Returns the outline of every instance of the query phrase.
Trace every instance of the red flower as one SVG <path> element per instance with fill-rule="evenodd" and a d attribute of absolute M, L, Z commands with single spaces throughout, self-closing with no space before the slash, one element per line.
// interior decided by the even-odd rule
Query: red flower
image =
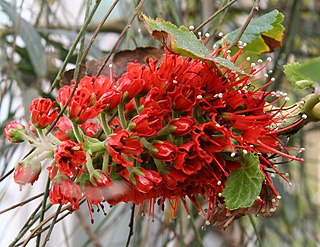
<path fill-rule="evenodd" d="M 145 169 L 140 167 L 139 170 L 144 174 L 142 175 L 138 175 L 136 172 L 133 176 L 136 183 L 134 187 L 136 190 L 142 193 L 147 193 L 162 182 L 162 178 L 156 171 L 150 170 Z M 129 180 L 130 178 L 129 173 L 127 169 L 123 169 L 119 174 L 123 176 L 125 179 Z"/>
<path fill-rule="evenodd" d="M 116 162 L 121 165 L 126 167 L 129 166 L 133 166 L 133 161 L 130 161 L 123 156 L 124 155 L 129 156 L 127 157 L 136 159 L 140 160 L 136 157 L 139 156 L 143 151 L 143 147 L 140 141 L 131 133 L 126 130 L 120 130 L 120 131 L 116 133 L 116 134 L 109 137 L 107 150 L 114 160 Z"/>
<path fill-rule="evenodd" d="M 84 88 L 77 89 L 68 106 L 68 113 L 69 117 L 73 122 L 81 124 L 85 122 L 89 119 L 93 118 L 100 114 L 105 108 L 107 103 L 103 101 L 103 98 L 97 100 L 95 96 L 91 94 L 90 90 Z M 71 94 L 72 86 L 65 86 L 60 88 L 58 92 L 58 98 L 59 102 L 63 105 L 67 103 L 67 99 Z"/>
<path fill-rule="evenodd" d="M 109 112 L 113 110 L 114 108 L 118 106 L 122 99 L 122 94 L 115 89 L 113 88 L 111 88 L 104 94 L 102 98 L 105 105 L 105 109 L 104 110 L 105 112 Z"/>
<path fill-rule="evenodd" d="M 49 99 L 41 99 L 37 98 L 32 101 L 32 102 L 29 108 L 29 109 L 31 113 L 31 120 L 35 127 L 40 128 L 44 128 L 48 126 L 50 124 L 57 118 L 58 114 L 57 109 L 59 108 L 54 108 L 52 107 L 56 104 L 55 103 Z"/>
<path fill-rule="evenodd" d="M 226 137 L 225 128 L 222 126 L 217 125 L 217 123 L 213 122 L 209 122 L 197 125 L 194 129 L 192 135 L 192 140 L 196 143 L 199 156 L 206 161 L 207 164 L 211 163 L 213 159 L 212 155 L 219 152 L 226 151 L 226 150 L 230 143 Z"/>
<path fill-rule="evenodd" d="M 58 173 L 59 171 L 56 165 L 57 164 L 52 164 L 48 165 L 47 169 L 49 174 L 49 178 L 51 181 L 54 180 L 54 179 Z"/>
<path fill-rule="evenodd" d="M 182 170 L 185 174 L 190 175 L 197 173 L 204 165 L 205 167 L 205 162 L 200 158 L 198 154 L 196 144 L 192 141 L 190 141 L 186 143 L 179 146 L 178 149 L 177 158 L 176 158 L 174 163 L 174 167 L 179 170 Z"/>
<path fill-rule="evenodd" d="M 180 117 L 180 118 L 172 120 L 170 123 L 170 127 L 171 133 L 180 136 L 184 136 L 188 134 L 192 131 L 193 127 L 194 126 L 196 121 L 194 118 L 188 117 Z"/>
<path fill-rule="evenodd" d="M 166 188 L 170 190 L 175 190 L 177 187 L 179 182 L 184 182 L 187 178 L 188 176 L 181 171 L 173 168 L 174 169 L 169 170 L 169 172 L 163 175 L 163 183 Z"/>
<path fill-rule="evenodd" d="M 85 123 L 80 125 L 79 127 L 84 131 L 85 135 L 86 135 L 90 137 L 94 137 L 98 133 L 99 129 L 99 125 L 93 122 L 85 122 Z"/>
<path fill-rule="evenodd" d="M 57 131 L 55 131 L 54 136 L 60 140 L 61 141 L 65 141 L 70 139 L 73 135 L 72 124 L 70 120 L 66 117 L 61 117 L 58 121 L 55 126 L 55 129 L 57 129 Z"/>
<path fill-rule="evenodd" d="M 4 136 L 6 136 L 8 140 L 9 141 L 13 143 L 19 143 L 25 141 L 25 138 L 27 134 L 26 127 L 18 122 L 16 121 L 10 121 L 6 126 L 4 132 Z"/>
<path fill-rule="evenodd" d="M 20 185 L 20 189 L 21 191 L 21 186 L 26 184 L 29 183 L 32 185 L 38 178 L 41 171 L 41 167 L 40 163 L 36 162 L 34 163 L 30 163 L 26 164 L 20 163 L 18 165 L 15 169 L 14 174 L 14 181 L 18 184 Z"/>
<path fill-rule="evenodd" d="M 153 146 L 157 151 L 152 151 L 153 156 L 158 159 L 165 162 L 169 162 L 175 159 L 176 158 L 177 148 L 176 146 L 165 140 L 161 141 L 157 141 L 152 144 Z"/>
<path fill-rule="evenodd" d="M 156 135 L 160 129 L 162 129 L 163 125 L 162 124 L 162 116 L 157 113 L 159 112 L 150 108 L 144 108 L 146 109 L 142 110 L 140 114 L 134 118 L 132 120 L 130 124 L 132 126 L 132 131 L 137 132 L 140 137 L 150 137 Z"/>
<path fill-rule="evenodd" d="M 140 64 L 136 63 L 129 63 L 128 67 L 127 68 L 127 72 L 122 75 L 117 82 L 117 89 L 124 94 L 126 93 L 126 102 L 128 102 L 134 97 L 144 90 L 146 81 L 142 79 L 143 72 L 145 68 L 145 66 L 141 66 Z M 147 90 L 149 89 L 147 86 Z"/>
<path fill-rule="evenodd" d="M 54 156 L 57 163 L 56 164 L 57 168 L 58 168 L 60 173 L 65 175 L 70 176 L 74 175 L 77 169 L 81 168 L 85 165 L 86 161 L 86 154 L 83 149 L 82 144 L 83 143 L 76 143 L 69 140 L 62 142 L 55 151 L 55 155 Z"/>
<path fill-rule="evenodd" d="M 65 141 L 68 140 L 73 139 L 74 135 L 73 133 L 72 122 L 66 117 L 61 117 L 55 126 L 55 130 L 56 128 L 58 130 L 53 135 L 61 141 Z M 78 126 L 84 131 L 84 132 L 86 136 L 93 137 L 98 133 L 99 129 L 99 125 L 93 122 L 86 122 Z"/>
<path fill-rule="evenodd" d="M 102 75 L 98 77 L 92 77 L 86 76 L 80 80 L 78 87 L 78 89 L 83 88 L 85 88 L 89 90 L 94 96 L 97 100 L 98 100 L 103 97 L 105 93 L 109 91 L 111 89 L 113 89 L 113 85 L 111 84 L 109 78 L 106 76 Z"/>
<path fill-rule="evenodd" d="M 82 196 L 82 192 L 80 186 L 72 181 L 70 179 L 63 176 L 60 176 L 59 178 L 54 181 L 51 189 L 49 195 L 50 202 L 53 204 L 65 204 L 70 203 L 73 210 L 75 210 L 79 209 L 79 201 L 81 200 Z"/>

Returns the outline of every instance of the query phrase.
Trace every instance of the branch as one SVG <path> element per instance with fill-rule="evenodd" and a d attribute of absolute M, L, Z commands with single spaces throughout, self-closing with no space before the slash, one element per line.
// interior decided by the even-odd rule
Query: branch
<path fill-rule="evenodd" d="M 134 219 L 135 204 L 133 202 L 131 209 L 131 215 L 129 225 L 129 233 L 126 244 L 126 247 L 129 247 L 130 242 L 131 238 L 132 237 L 134 232 L 133 233 Z"/>
<path fill-rule="evenodd" d="M 136 8 L 134 13 L 129 20 L 126 26 L 125 26 L 118 39 L 111 50 L 110 51 L 108 55 L 103 62 L 102 66 L 99 69 L 96 75 L 96 77 L 99 76 L 107 64 L 107 63 L 112 55 L 119 45 L 124 37 L 126 33 L 131 26 L 131 25 L 138 13 L 142 7 L 143 4 L 145 0 L 140 0 L 140 1 Z"/>
<path fill-rule="evenodd" d="M 233 4 L 239 0 L 234 0 L 230 2 L 218 10 L 203 22 L 193 31 L 196 33 L 198 31 L 208 23 L 211 21 L 226 9 L 230 7 Z"/>
<path fill-rule="evenodd" d="M 234 41 L 229 45 L 228 50 L 231 50 L 236 44 L 237 46 L 238 40 L 239 42 L 242 36 L 249 24 L 256 12 L 259 11 L 259 4 L 260 0 L 255 0 L 255 1 L 247 19 L 246 20 L 244 24 L 240 30 Z"/>

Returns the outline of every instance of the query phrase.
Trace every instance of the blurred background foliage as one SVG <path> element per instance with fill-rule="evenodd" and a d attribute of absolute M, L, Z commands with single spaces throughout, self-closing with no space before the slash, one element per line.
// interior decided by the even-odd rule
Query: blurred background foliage
<path fill-rule="evenodd" d="M 91 10 L 99 1 L 28 0 L 10 1 L 0 0 L 0 101 L 0 176 L 4 175 L 14 167 L 15 163 L 24 153 L 22 149 L 6 142 L 3 136 L 4 127 L 8 121 L 15 119 L 29 120 L 28 106 L 33 98 L 37 96 L 51 97 L 56 91 L 49 92 L 52 82 L 61 79 L 58 73 L 65 61 L 66 71 L 75 67 L 79 46 L 75 46 L 75 51 L 68 55 L 84 22 L 86 6 L 91 3 Z M 224 232 L 220 232 L 209 226 L 205 231 L 201 230 L 202 220 L 195 212 L 191 224 L 182 209 L 176 221 L 169 223 L 166 217 L 155 217 L 155 224 L 144 218 L 138 218 L 135 223 L 134 235 L 131 245 L 138 246 L 320 246 L 320 220 L 319 216 L 320 196 L 320 163 L 319 124 L 309 124 L 289 141 L 294 145 L 305 147 L 307 151 L 303 154 L 305 159 L 303 164 L 293 162 L 281 165 L 280 170 L 290 174 L 289 178 L 293 185 L 276 180 L 277 186 L 282 197 L 280 205 L 275 214 L 270 218 L 254 217 L 244 217 L 237 221 Z M 311 92 L 319 90 L 320 77 L 309 89 L 299 90 L 289 83 L 283 73 L 283 66 L 289 62 L 302 61 L 308 58 L 316 58 L 320 56 L 320 2 L 316 0 L 260 0 L 259 16 L 276 9 L 283 13 L 285 32 L 281 48 L 277 48 L 273 53 L 254 55 L 253 59 L 272 57 L 272 63 L 268 66 L 276 80 L 272 86 L 272 90 L 283 90 L 289 93 L 292 103 Z M 226 34 L 242 26 L 252 7 L 254 1 L 240 0 L 236 1 L 224 0 L 148 0 L 143 3 L 142 11 L 153 18 L 159 17 L 178 25 L 193 26 L 197 27 L 222 7 L 232 2 L 232 4 L 201 28 L 202 33 L 209 32 L 211 37 L 207 44 L 209 50 L 219 38 L 218 33 L 222 32 Z M 96 13 L 88 24 L 85 34 L 85 44 L 89 41 L 102 18 L 114 3 L 115 8 L 100 30 L 95 42 L 88 53 L 87 60 L 106 58 L 133 13 L 139 1 L 131 0 L 110 1 L 102 0 L 97 7 Z M 106 246 L 100 242 L 107 238 L 111 246 L 123 246 L 128 231 L 127 224 L 129 217 L 125 218 L 125 224 L 117 228 L 121 221 L 117 220 L 129 207 L 123 206 L 113 209 L 105 219 L 91 226 L 87 225 L 88 219 L 79 212 L 76 218 L 81 219 L 75 229 L 82 232 L 81 245 Z M 151 38 L 141 22 L 136 17 L 116 51 L 151 46 L 161 46 Z M 10 176 L 0 182 L 0 206 L 6 198 L 8 184 L 13 182 Z M 112 242 L 112 227 L 124 232 L 122 242 Z M 65 231 L 62 235 L 72 240 L 72 235 Z M 14 240 L 17 233 L 11 233 Z"/>

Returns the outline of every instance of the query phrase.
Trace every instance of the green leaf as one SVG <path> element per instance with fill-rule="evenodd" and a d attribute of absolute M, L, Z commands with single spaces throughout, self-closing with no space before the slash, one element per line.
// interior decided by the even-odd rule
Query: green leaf
<path fill-rule="evenodd" d="M 283 25 L 281 24 L 284 18 L 283 14 L 276 10 L 274 10 L 253 20 L 249 24 L 245 31 L 242 35 L 240 40 L 244 43 L 246 43 L 249 45 L 244 50 L 259 54 L 266 52 L 272 52 L 276 47 L 280 47 L 282 41 L 284 29 Z M 228 44 L 232 43 L 238 35 L 240 28 L 228 34 L 227 34 L 225 38 Z"/>
<path fill-rule="evenodd" d="M 250 153 L 250 154 L 240 156 L 239 160 L 242 164 L 242 167 L 238 169 L 231 172 L 227 180 L 225 189 L 223 190 L 222 195 L 224 196 L 225 200 L 226 207 L 231 210 L 234 210 L 240 208 L 247 208 L 251 206 L 257 198 L 260 193 L 263 181 L 264 181 L 264 176 L 261 172 L 259 166 L 260 162 L 258 156 Z"/>
<path fill-rule="evenodd" d="M 19 30 L 19 34 L 25 43 L 25 46 L 27 50 L 32 64 L 35 72 L 39 77 L 45 76 L 47 72 L 46 60 L 46 56 L 44 48 L 41 42 L 41 37 L 32 25 L 22 18 L 21 17 Z M 16 23 L 19 17 L 14 8 L 5 1 L 4 0 L 0 0 L 0 5 L 5 13 L 6 13 L 12 22 L 15 30 Z"/>
<path fill-rule="evenodd" d="M 209 51 L 203 44 L 194 34 L 194 33 L 184 26 L 180 26 L 179 28 L 170 22 L 165 21 L 161 19 L 157 19 L 155 20 L 149 17 L 144 14 L 141 14 L 140 17 L 150 34 L 156 39 L 160 41 L 166 48 L 175 53 L 192 58 L 211 61 L 217 64 L 232 70 L 242 73 L 245 73 L 237 67 L 230 61 L 226 59 L 220 57 L 216 58 L 211 55 Z"/>
<path fill-rule="evenodd" d="M 288 64 L 284 66 L 284 72 L 287 78 L 296 88 L 301 89 L 309 89 L 314 87 L 314 83 L 316 82 L 320 82 L 320 58 L 318 57 L 319 58 L 314 58 L 308 59 L 302 62 L 303 63 L 296 62 Z"/>

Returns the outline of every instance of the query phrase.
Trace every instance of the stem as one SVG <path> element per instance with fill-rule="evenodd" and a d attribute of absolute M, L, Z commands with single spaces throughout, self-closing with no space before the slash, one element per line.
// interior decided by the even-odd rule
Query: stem
<path fill-rule="evenodd" d="M 246 20 L 244 24 L 240 30 L 238 34 L 232 43 L 229 45 L 228 50 L 231 50 L 238 42 L 241 38 L 243 34 L 248 26 L 256 11 L 257 12 L 259 9 L 259 4 L 260 0 L 255 0 L 255 1 L 247 19 Z"/>
<path fill-rule="evenodd" d="M 95 30 L 90 41 L 85 50 L 80 60 L 81 63 L 80 64 L 83 62 L 87 55 L 98 34 L 107 19 L 117 4 L 118 4 L 119 0 L 115 0 L 112 5 L 107 12 L 100 23 L 99 24 Z"/>
<path fill-rule="evenodd" d="M 18 207 L 24 206 L 26 204 L 44 195 L 44 193 L 41 193 L 37 195 L 30 198 L 26 200 L 11 206 L 1 211 L 0 210 L 0 215 L 9 211 Z"/>
<path fill-rule="evenodd" d="M 118 114 L 121 125 L 123 129 L 127 129 L 127 123 L 125 118 L 124 107 L 124 102 L 121 102 L 118 106 Z"/>
<path fill-rule="evenodd" d="M 104 174 L 108 174 L 108 170 L 110 158 L 109 154 L 107 152 L 106 151 L 103 159 L 102 170 L 102 171 Z"/>
<path fill-rule="evenodd" d="M 106 114 L 103 112 L 102 112 L 99 117 L 100 121 L 101 121 L 103 130 L 105 133 L 107 137 L 112 133 L 111 129 L 108 124 L 106 120 Z"/>
<path fill-rule="evenodd" d="M 153 157 L 155 164 L 159 173 L 161 174 L 165 174 L 167 172 L 166 169 L 165 170 L 161 161 Z"/>
<path fill-rule="evenodd" d="M 93 153 L 98 152 L 106 150 L 105 143 L 106 142 L 99 142 L 95 143 L 91 143 L 89 146 L 89 148 L 92 154 Z"/>
<path fill-rule="evenodd" d="M 45 247 L 46 244 L 50 239 L 51 234 L 53 230 L 55 224 L 57 220 L 57 219 L 62 207 L 62 204 L 60 204 L 55 214 L 51 224 L 48 232 L 44 241 L 42 245 L 42 247 Z"/>
<path fill-rule="evenodd" d="M 134 218 L 135 205 L 136 204 L 132 203 L 131 211 L 131 215 L 129 225 L 129 233 L 126 244 L 126 247 L 128 247 L 130 243 L 131 238 L 133 235 Z"/>
<path fill-rule="evenodd" d="M 87 152 L 86 154 L 87 161 L 86 163 L 86 167 L 90 175 L 91 174 L 95 171 L 93 170 L 95 170 L 93 166 L 91 157 Z"/>
<path fill-rule="evenodd" d="M 196 33 L 203 27 L 217 16 L 222 12 L 233 4 L 239 0 L 234 0 L 230 2 L 218 10 L 206 20 L 199 25 L 194 31 Z"/>
<path fill-rule="evenodd" d="M 191 212 L 190 213 L 190 222 L 196 237 L 198 244 L 199 247 L 204 247 L 204 245 L 201 238 L 200 234 L 195 224 L 194 218 Z"/>
<path fill-rule="evenodd" d="M 79 52 L 77 56 L 76 65 L 73 77 L 73 78 L 76 82 L 78 79 L 79 74 L 81 66 L 82 61 L 81 60 L 83 53 L 84 48 L 84 44 L 85 38 L 86 29 L 85 27 L 82 37 L 81 35 L 80 43 Z M 85 17 L 85 21 L 89 14 L 89 12 L 92 1 L 88 1 L 86 6 Z"/>
<path fill-rule="evenodd" d="M 80 129 L 78 125 L 76 123 L 72 122 L 72 126 L 73 128 L 74 134 L 76 138 L 79 143 L 83 142 L 82 134 Z"/>
<path fill-rule="evenodd" d="M 49 194 L 50 180 L 50 179 L 48 176 L 45 192 L 43 198 L 42 205 L 41 209 L 39 222 L 41 223 L 43 221 L 46 210 L 45 211 L 46 206 L 46 202 Z M 40 233 L 37 237 L 36 242 L 36 246 L 39 247 L 40 245 L 41 238 L 41 234 Z"/>
<path fill-rule="evenodd" d="M 256 225 L 253 219 L 252 215 L 249 215 L 249 219 L 252 226 L 256 235 L 258 244 L 260 247 L 264 246 L 263 245 L 263 243 L 261 237 L 259 233 Z"/>
<path fill-rule="evenodd" d="M 101 2 L 101 0 L 95 0 L 96 3 L 92 10 L 79 31 L 79 32 L 74 42 L 70 48 L 68 53 L 54 81 L 51 87 L 50 92 L 50 94 L 57 85 L 62 78 L 62 76 L 69 61 L 69 60 L 73 53 L 79 41 L 86 31 L 86 29 L 90 22 L 98 7 Z"/>
<path fill-rule="evenodd" d="M 140 113 L 140 109 L 139 111 L 140 103 L 139 97 L 135 96 L 134 99 L 136 110 L 139 115 Z"/>
<path fill-rule="evenodd" d="M 118 39 L 106 58 L 103 62 L 102 66 L 99 69 L 96 75 L 97 76 L 99 76 L 107 64 L 107 63 L 114 52 L 117 48 L 124 37 L 124 36 L 129 28 L 130 28 L 133 21 L 137 15 L 141 8 L 144 2 L 144 0 L 140 0 L 140 1 L 136 8 L 134 13 L 129 20 L 127 24 L 122 31 Z"/>

